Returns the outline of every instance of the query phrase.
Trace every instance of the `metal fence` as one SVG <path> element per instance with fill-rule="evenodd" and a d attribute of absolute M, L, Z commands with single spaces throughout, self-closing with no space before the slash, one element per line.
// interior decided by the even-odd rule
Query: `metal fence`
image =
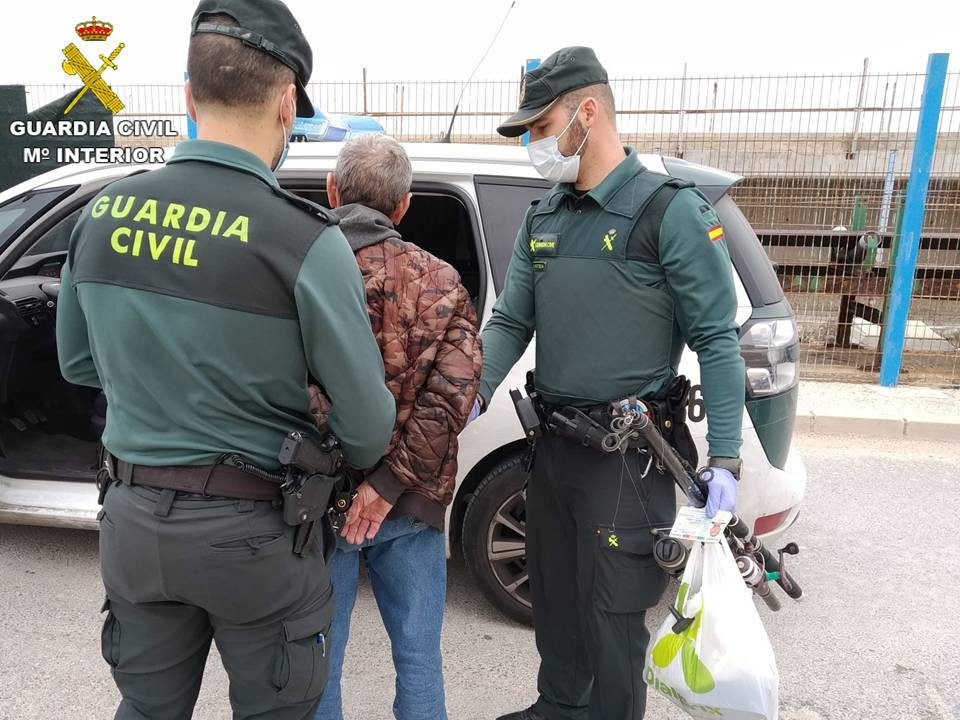
<path fill-rule="evenodd" d="M 924 81 L 924 74 L 871 74 L 865 64 L 863 73 L 823 75 L 632 78 L 611 80 L 617 104 L 618 127 L 625 141 L 644 152 L 656 152 L 729 170 L 745 177 L 731 192 L 763 242 L 798 318 L 804 378 L 877 381 L 883 316 Z M 947 78 L 900 382 L 960 386 L 960 73 L 949 73 Z M 451 136 L 453 142 L 518 143 L 495 134 L 496 125 L 518 106 L 519 81 L 474 81 L 465 91 L 461 82 L 319 81 L 307 87 L 315 105 L 330 113 L 371 115 L 391 134 L 405 141 L 436 141 L 447 131 L 458 97 L 463 93 Z M 126 105 L 123 116 L 172 119 L 186 135 L 182 85 L 125 86 L 114 86 Z M 32 85 L 27 88 L 31 110 L 71 90 L 69 85 Z"/>

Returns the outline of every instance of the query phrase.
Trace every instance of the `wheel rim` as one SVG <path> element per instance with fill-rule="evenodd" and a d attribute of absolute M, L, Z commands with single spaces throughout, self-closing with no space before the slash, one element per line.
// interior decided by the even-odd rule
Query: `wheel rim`
<path fill-rule="evenodd" d="M 487 559 L 492 573 L 503 590 L 517 602 L 526 607 L 531 607 L 529 583 L 525 543 L 526 531 L 525 514 L 526 496 L 525 491 L 520 491 L 507 498 L 497 510 L 490 522 L 487 535 Z"/>

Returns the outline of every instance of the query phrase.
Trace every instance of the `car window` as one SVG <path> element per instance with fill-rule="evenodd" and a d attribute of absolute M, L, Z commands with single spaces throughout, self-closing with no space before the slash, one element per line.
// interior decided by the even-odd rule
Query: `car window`
<path fill-rule="evenodd" d="M 760 307 L 778 302 L 783 299 L 783 291 L 770 260 L 759 241 L 755 232 L 748 221 L 734 201 L 727 195 L 714 204 L 723 226 L 729 252 L 735 268 L 754 307 Z"/>
<path fill-rule="evenodd" d="M 27 257 L 56 252 L 66 252 L 68 248 L 70 237 L 82 211 L 82 206 L 65 217 L 40 237 L 23 256 Z"/>
<path fill-rule="evenodd" d="M 0 209 L 0 235 L 11 232 L 17 219 L 21 217 L 26 212 L 27 208 L 23 205 L 19 205 L 14 207 Z"/>
<path fill-rule="evenodd" d="M 542 198 L 550 186 L 547 182 L 514 178 L 482 177 L 477 176 L 476 186 L 483 227 L 492 269 L 495 290 L 498 295 L 501 290 L 516 240 L 517 234 L 527 209 L 533 201 Z"/>
<path fill-rule="evenodd" d="M 40 213 L 74 188 L 56 188 L 54 189 L 31 192 L 17 197 L 0 206 L 0 250 L 4 249 L 7 244 L 29 223 Z"/>

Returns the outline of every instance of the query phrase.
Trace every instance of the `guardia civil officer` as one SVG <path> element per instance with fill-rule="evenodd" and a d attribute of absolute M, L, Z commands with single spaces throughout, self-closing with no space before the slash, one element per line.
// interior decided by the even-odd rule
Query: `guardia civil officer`
<path fill-rule="evenodd" d="M 635 395 L 653 401 L 661 427 L 679 450 L 695 463 L 695 449 L 683 423 L 686 406 L 685 387 L 676 374 L 684 342 L 698 354 L 703 395 L 708 413 L 710 465 L 716 468 L 706 511 L 734 509 L 744 400 L 744 367 L 739 352 L 731 265 L 716 212 L 697 189 L 645 169 L 634 149 L 622 146 L 616 128 L 614 102 L 606 73 L 589 47 L 561 49 L 523 77 L 519 110 L 497 129 L 510 138 L 530 130 L 529 155 L 538 172 L 557 184 L 525 214 L 501 295 L 482 336 L 485 351 L 481 396 L 486 404 L 536 332 L 535 390 L 540 394 L 541 413 L 555 411 L 577 420 L 586 416 L 603 427 L 609 402 Z M 536 640 L 541 659 L 536 704 L 500 720 L 637 720 L 644 715 L 646 691 L 642 673 L 649 635 L 644 623 L 645 610 L 657 604 L 667 580 L 652 558 L 651 526 L 671 525 L 675 512 L 674 486 L 639 447 L 609 454 L 548 430 L 536 444 L 527 494 L 526 538 Z"/>
<path fill-rule="evenodd" d="M 166 167 L 109 184 L 85 209 L 71 239 L 60 299 L 57 328 L 61 369 L 68 382 L 103 388 L 108 404 L 104 443 L 109 471 L 101 516 L 100 553 L 106 597 L 101 649 L 122 696 L 116 719 L 189 719 L 198 693 L 210 644 L 215 640 L 229 679 L 234 718 L 298 719 L 312 717 L 326 681 L 328 634 L 333 606 L 325 555 L 333 550 L 331 534 L 316 533 L 299 554 L 293 552 L 296 529 L 283 521 L 279 486 L 259 471 L 277 472 L 280 445 L 290 430 L 319 439 L 308 405 L 308 374 L 324 387 L 334 406 L 329 422 L 350 465 L 367 467 L 383 456 L 394 422 L 396 404 L 384 384 L 384 366 L 369 323 L 362 280 L 351 250 L 331 215 L 281 190 L 274 173 L 284 156 L 295 117 L 314 114 L 304 89 L 311 72 L 312 51 L 294 17 L 280 0 L 201 0 L 193 18 L 188 60 L 187 107 L 197 124 L 199 139 L 180 143 Z"/>

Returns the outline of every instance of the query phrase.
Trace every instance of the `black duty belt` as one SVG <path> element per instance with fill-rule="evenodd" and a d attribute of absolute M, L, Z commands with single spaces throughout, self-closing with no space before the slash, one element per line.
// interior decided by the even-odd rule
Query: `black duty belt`
<path fill-rule="evenodd" d="M 601 452 L 610 451 L 604 447 L 605 440 L 610 438 L 612 416 L 608 406 L 575 407 L 571 406 L 556 406 L 540 400 L 540 407 L 546 430 L 560 437 Z M 643 438 L 637 437 L 629 440 L 626 446 L 631 449 L 641 449 L 647 446 Z"/>
<path fill-rule="evenodd" d="M 633 421 L 625 422 L 626 413 L 640 411 L 639 399 L 635 397 L 624 397 L 605 404 L 580 407 L 548 403 L 536 389 L 534 371 L 528 371 L 525 384 L 526 398 L 516 389 L 510 392 L 525 435 L 531 443 L 544 431 L 601 452 L 629 449 L 647 449 L 647 441 L 633 429 Z M 688 404 L 691 385 L 683 375 L 677 375 L 665 389 L 654 398 L 642 399 L 643 411 L 664 438 L 693 468 L 698 462 L 696 447 L 687 424 Z"/>
<path fill-rule="evenodd" d="M 106 459 L 112 466 L 114 478 L 127 484 L 208 496 L 250 500 L 281 500 L 280 486 L 239 469 L 225 465 L 191 466 L 150 466 L 128 463 L 108 454 Z"/>

